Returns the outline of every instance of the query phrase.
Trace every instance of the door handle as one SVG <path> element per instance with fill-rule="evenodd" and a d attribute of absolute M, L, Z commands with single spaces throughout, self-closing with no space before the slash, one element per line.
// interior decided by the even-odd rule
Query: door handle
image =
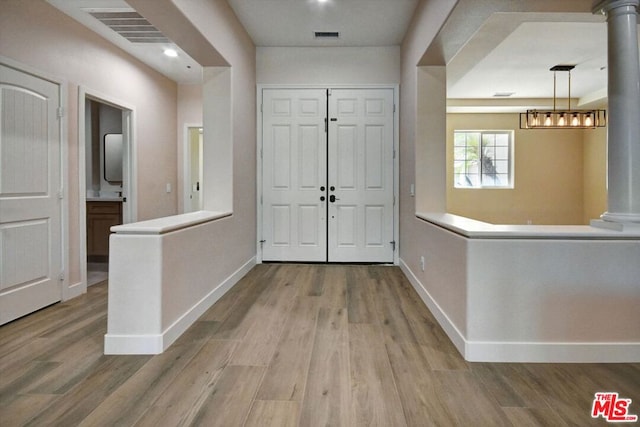
<path fill-rule="evenodd" d="M 333 203 L 337 200 L 341 200 L 338 198 L 334 196 L 336 195 L 330 195 L 329 197 L 329 201 Z"/>

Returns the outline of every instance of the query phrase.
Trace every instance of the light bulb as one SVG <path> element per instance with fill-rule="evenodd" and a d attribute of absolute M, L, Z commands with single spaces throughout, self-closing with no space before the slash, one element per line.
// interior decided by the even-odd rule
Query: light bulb
<path fill-rule="evenodd" d="M 574 113 L 572 117 L 571 125 L 574 126 L 579 126 L 580 123 L 579 118 L 577 113 Z"/>
<path fill-rule="evenodd" d="M 587 127 L 593 126 L 593 121 L 590 113 L 587 113 L 585 117 L 585 126 L 589 126 Z"/>
<path fill-rule="evenodd" d="M 545 118 L 544 125 L 545 126 L 550 126 L 552 125 L 552 121 L 551 114 L 549 113 L 547 113 Z"/>
<path fill-rule="evenodd" d="M 558 121 L 558 126 L 564 126 L 566 125 L 566 121 L 564 113 L 561 113 L 559 118 Z"/>

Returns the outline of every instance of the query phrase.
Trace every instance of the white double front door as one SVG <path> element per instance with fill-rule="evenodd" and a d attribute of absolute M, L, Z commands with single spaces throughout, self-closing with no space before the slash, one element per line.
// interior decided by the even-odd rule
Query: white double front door
<path fill-rule="evenodd" d="M 391 263 L 394 259 L 394 89 L 263 89 L 262 96 L 262 260 L 267 261 L 354 262 Z"/>

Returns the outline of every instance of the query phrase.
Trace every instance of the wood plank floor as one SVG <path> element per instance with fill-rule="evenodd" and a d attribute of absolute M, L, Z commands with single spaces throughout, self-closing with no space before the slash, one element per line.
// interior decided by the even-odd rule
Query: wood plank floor
<path fill-rule="evenodd" d="M 377 266 L 307 265 L 271 264 L 257 266 L 210 309 L 163 354 L 155 356 L 106 356 L 102 354 L 106 326 L 107 282 L 89 288 L 87 295 L 50 307 L 0 328 L 0 426 L 8 426 L 260 426 L 522 426 L 607 425 L 602 418 L 595 420 L 589 416 L 595 391 L 614 391 L 632 400 L 631 413 L 640 414 L 640 364 L 507 364 L 469 363 L 463 360 L 397 267 Z"/>

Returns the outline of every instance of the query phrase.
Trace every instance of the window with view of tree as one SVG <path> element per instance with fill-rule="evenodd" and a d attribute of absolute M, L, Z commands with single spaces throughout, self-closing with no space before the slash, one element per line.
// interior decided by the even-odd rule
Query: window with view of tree
<path fill-rule="evenodd" d="M 454 187 L 459 188 L 513 188 L 512 172 L 513 168 L 512 151 L 513 131 L 454 131 Z"/>

